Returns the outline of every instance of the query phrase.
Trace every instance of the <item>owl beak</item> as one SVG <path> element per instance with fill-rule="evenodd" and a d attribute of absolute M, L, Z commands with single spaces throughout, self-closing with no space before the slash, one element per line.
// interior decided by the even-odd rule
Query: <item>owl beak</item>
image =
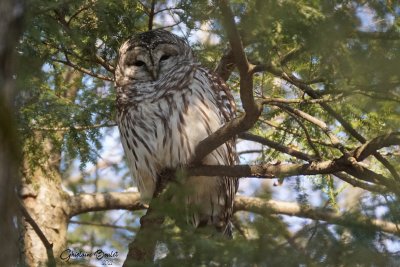
<path fill-rule="evenodd" d="M 156 66 L 153 66 L 153 67 L 149 69 L 150 74 L 152 77 L 155 82 L 158 78 L 158 70 Z"/>

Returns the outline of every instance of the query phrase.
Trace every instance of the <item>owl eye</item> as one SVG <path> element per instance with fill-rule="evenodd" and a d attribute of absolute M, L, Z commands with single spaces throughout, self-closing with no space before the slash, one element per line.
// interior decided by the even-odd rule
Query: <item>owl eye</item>
<path fill-rule="evenodd" d="M 132 65 L 136 66 L 141 67 L 139 66 L 143 66 L 146 64 L 142 61 L 139 60 L 132 63 L 134 64 Z"/>
<path fill-rule="evenodd" d="M 164 61 L 170 58 L 170 55 L 163 55 L 160 59 L 160 61 Z"/>

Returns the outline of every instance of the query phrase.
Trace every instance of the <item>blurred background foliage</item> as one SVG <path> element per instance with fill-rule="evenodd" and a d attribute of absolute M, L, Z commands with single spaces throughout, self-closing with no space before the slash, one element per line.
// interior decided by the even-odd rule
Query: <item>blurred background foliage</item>
<path fill-rule="evenodd" d="M 118 49 L 122 42 L 135 34 L 149 29 L 149 20 L 153 21 L 153 27 L 171 30 L 189 41 L 200 62 L 211 69 L 215 68 L 229 45 L 220 21 L 220 13 L 212 1 L 164 0 L 80 0 L 58 1 L 30 0 L 27 7 L 26 27 L 18 47 L 19 67 L 17 82 L 21 92 L 17 99 L 19 127 L 26 165 L 26 178 L 38 168 L 46 169 L 50 164 L 63 178 L 63 186 L 68 193 L 121 191 L 133 185 L 126 168 L 114 120 L 115 116 L 113 74 Z M 273 64 L 309 84 L 366 140 L 400 129 L 400 5 L 398 1 L 266 0 L 231 0 L 230 4 L 249 59 L 253 63 Z M 212 240 L 166 225 L 164 241 L 170 253 L 159 261 L 167 266 L 185 265 L 214 266 L 229 264 L 237 266 L 400 266 L 398 237 L 370 228 L 336 226 L 322 221 L 290 219 L 286 216 L 272 215 L 262 216 L 240 211 L 235 218 L 235 235 L 233 240 Z M 293 177 L 281 186 L 273 188 L 269 182 L 243 180 L 240 193 L 269 199 L 273 198 L 348 212 L 350 217 L 362 214 L 372 218 L 383 218 L 397 223 L 400 219 L 398 197 L 392 193 L 378 194 L 352 188 L 332 175 L 310 177 Z M 325 160 L 341 155 L 320 128 L 275 105 L 266 105 L 264 113 L 251 132 Z M 70 226 L 69 245 L 89 250 L 96 247 L 109 247 L 119 251 L 125 251 L 139 224 L 138 219 L 143 213 L 109 211 L 84 214 L 76 217 Z M 289 105 L 324 121 L 332 132 L 349 151 L 360 145 L 360 141 L 348 133 L 338 121 L 296 87 L 269 73 L 256 74 L 254 82 L 256 98 L 272 97 L 276 98 L 304 100 Z M 260 147 L 245 141 L 239 141 L 242 162 L 303 162 L 264 146 Z M 399 173 L 399 146 L 380 151 Z M 391 178 L 391 173 L 372 157 L 366 161 L 370 169 Z M 239 82 L 238 74 L 234 70 L 228 82 L 234 92 L 238 92 Z M 238 113 L 243 113 L 237 93 Z"/>

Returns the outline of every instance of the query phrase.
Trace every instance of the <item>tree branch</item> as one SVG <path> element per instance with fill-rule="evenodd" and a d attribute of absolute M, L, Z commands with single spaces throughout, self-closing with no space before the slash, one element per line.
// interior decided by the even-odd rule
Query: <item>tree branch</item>
<path fill-rule="evenodd" d="M 295 132 L 290 129 L 282 127 L 276 123 L 272 121 L 263 119 L 260 119 L 260 123 L 261 122 L 276 129 L 297 137 L 302 137 L 302 135 Z M 331 143 L 316 139 L 311 138 L 308 136 L 307 138 L 310 144 L 312 143 L 316 143 L 325 146 L 335 148 Z M 350 148 L 346 147 L 346 149 L 350 150 Z M 300 123 L 299 120 L 298 122 Z"/>
<path fill-rule="evenodd" d="M 89 1 L 87 1 L 89 2 L 83 5 L 79 8 L 78 9 L 75 13 L 70 16 L 70 17 L 66 22 L 68 26 L 69 26 L 72 20 L 74 19 L 82 12 L 89 9 L 90 8 L 95 4 L 95 1 L 91 1 L 93 0 Z"/>
<path fill-rule="evenodd" d="M 30 130 L 39 131 L 69 131 L 72 129 L 77 131 L 81 131 L 93 129 L 108 127 L 113 127 L 118 126 L 114 123 L 104 123 L 104 124 L 84 125 L 78 125 L 67 127 L 31 127 Z"/>
<path fill-rule="evenodd" d="M 346 226 L 352 226 L 371 227 L 375 229 L 394 234 L 400 235 L 400 232 L 396 224 L 386 221 L 374 219 L 371 220 L 365 217 L 359 216 L 353 216 L 350 214 L 333 212 L 332 210 L 308 207 L 304 207 L 296 203 L 283 202 L 271 200 L 267 200 L 255 197 L 236 196 L 234 204 L 234 212 L 242 211 L 251 212 L 262 215 L 271 214 L 280 214 L 316 220 L 322 220 L 332 224 L 336 224 Z M 138 193 L 128 192 L 130 193 L 121 193 L 115 192 L 113 193 L 84 194 L 82 195 L 91 195 L 87 198 L 83 197 L 84 201 L 91 209 L 86 211 L 93 211 L 119 209 L 132 210 L 133 205 L 138 209 L 145 209 L 145 205 L 139 206 L 133 204 L 139 196 Z M 96 199 L 107 199 L 106 195 L 113 195 L 106 207 L 103 203 L 103 201 L 96 201 Z M 130 198 L 133 201 L 125 201 Z M 87 202 L 91 202 L 90 206 Z"/>
<path fill-rule="evenodd" d="M 295 75 L 285 73 L 284 71 L 277 68 L 271 64 L 264 65 L 260 65 L 256 65 L 252 70 L 253 73 L 267 71 L 276 76 L 281 78 L 297 87 L 306 93 L 310 96 L 315 99 L 320 99 L 320 94 L 313 89 L 313 88 L 294 76 Z M 333 117 L 340 123 L 347 132 L 361 143 L 365 143 L 367 140 L 352 127 L 350 123 L 345 120 L 342 116 L 335 111 L 333 109 L 330 105 L 324 102 L 318 104 L 324 109 Z M 374 155 L 379 162 L 389 170 L 392 175 L 396 180 L 400 181 L 400 177 L 395 168 L 381 155 L 377 152 L 375 152 Z"/>
<path fill-rule="evenodd" d="M 294 119 L 303 130 L 308 144 L 314 152 L 318 159 L 320 159 L 322 158 L 318 149 L 315 145 L 307 128 L 304 124 L 298 117 L 293 114 L 289 112 L 288 114 Z M 331 141 L 330 143 L 333 148 L 337 148 Z"/>
<path fill-rule="evenodd" d="M 353 166 L 346 158 L 342 157 L 337 159 L 317 162 L 317 161 L 305 164 L 272 164 L 250 165 L 237 165 L 233 166 L 213 165 L 200 165 L 188 168 L 187 171 L 188 176 L 216 176 L 239 177 L 272 179 L 273 178 L 282 178 L 301 175 L 307 175 L 330 174 L 343 171 L 371 183 L 383 184 L 389 187 L 393 186 L 389 179 L 381 175 L 371 171 L 361 166 Z M 388 188 L 388 190 L 394 190 L 394 188 Z"/>
<path fill-rule="evenodd" d="M 384 147 L 386 147 L 400 144 L 400 132 L 395 132 L 388 134 L 379 136 L 365 143 L 354 151 L 354 157 L 359 161 L 361 161 L 368 157 L 369 155 L 373 154 L 378 150 Z"/>
<path fill-rule="evenodd" d="M 240 77 L 240 97 L 242 101 L 244 109 L 246 113 L 258 113 L 258 106 L 255 101 L 253 95 L 253 85 L 252 74 L 250 70 L 250 65 L 245 54 L 243 44 L 235 23 L 234 20 L 234 16 L 228 4 L 228 0 L 218 0 L 217 3 L 221 13 L 222 17 L 221 21 L 227 34 L 232 50 L 234 60 L 239 71 Z"/>
<path fill-rule="evenodd" d="M 350 178 L 339 173 L 344 171 L 364 181 L 376 184 L 381 184 L 386 186 L 388 190 L 383 190 L 383 188 L 368 184 L 364 182 L 353 180 L 351 184 L 364 188 L 374 189 L 370 191 L 376 192 L 397 190 L 398 186 L 394 184 L 387 178 L 383 176 L 365 168 L 357 163 L 370 155 L 374 154 L 376 150 L 385 147 L 395 145 L 400 145 L 400 133 L 396 132 L 391 134 L 377 137 L 349 153 L 347 157 L 343 157 L 325 161 L 314 161 L 304 164 L 274 164 L 252 165 L 220 166 L 206 166 L 208 165 L 188 167 L 186 171 L 189 176 L 222 176 L 235 177 L 280 178 L 299 175 L 334 174 L 338 177 L 349 182 Z M 131 210 L 136 210 L 146 208 L 146 206 L 140 203 L 140 198 L 139 193 L 106 193 L 102 194 L 81 194 L 70 198 L 69 203 L 70 208 L 69 213 L 70 217 L 87 212 L 121 208 L 125 210 L 128 205 Z M 298 151 L 287 151 L 292 155 L 307 160 L 311 157 Z M 279 148 L 278 144 L 272 144 Z M 283 146 L 282 150 L 287 149 Z M 259 140 L 264 142 L 266 140 Z M 251 138 L 255 137 L 250 135 Z"/>
<path fill-rule="evenodd" d="M 153 28 L 153 25 L 155 13 L 155 8 L 156 0 L 152 0 L 151 3 L 151 5 L 149 13 L 148 29 L 150 32 Z"/>
<path fill-rule="evenodd" d="M 280 59 L 280 65 L 284 65 L 291 60 L 299 55 L 304 52 L 305 49 L 304 46 L 300 46 L 300 47 L 295 48 L 291 50 Z"/>
<path fill-rule="evenodd" d="M 340 142 L 340 141 L 336 136 L 332 134 L 329 128 L 326 124 L 326 123 L 307 113 L 302 111 L 283 104 L 274 104 L 277 106 L 304 119 L 320 128 L 329 138 L 331 142 L 334 146 L 338 148 L 342 148 L 343 147 Z"/>
<path fill-rule="evenodd" d="M 115 224 L 102 223 L 86 222 L 82 221 L 70 220 L 69 223 L 74 224 L 76 224 L 88 226 L 102 227 L 116 229 L 129 230 L 127 231 L 135 232 L 139 229 L 135 227 L 124 226 L 114 225 Z"/>
<path fill-rule="evenodd" d="M 252 133 L 240 133 L 238 136 L 239 138 L 259 143 L 267 146 L 281 152 L 295 157 L 306 161 L 312 161 L 316 159 L 316 157 L 299 151 L 285 146 L 281 144 L 259 136 L 251 134 Z"/>
<path fill-rule="evenodd" d="M 155 12 L 154 11 L 154 15 L 156 15 L 163 12 L 167 11 L 172 12 L 174 10 L 181 10 L 182 12 L 182 8 L 178 7 L 169 7 L 161 9 L 160 9 Z"/>
<path fill-rule="evenodd" d="M 145 215 L 141 217 L 140 222 L 141 225 L 139 230 L 136 234 L 135 239 L 129 244 L 129 248 L 127 256 L 123 266 L 132 266 L 137 265 L 138 262 L 153 262 L 156 245 L 162 233 L 161 225 L 162 225 L 165 219 L 165 208 L 167 208 L 165 204 L 169 202 L 166 192 L 168 189 L 168 182 L 175 178 L 176 171 L 172 169 L 166 169 L 161 173 L 159 174 L 156 180 L 157 182 L 149 207 Z"/>
<path fill-rule="evenodd" d="M 385 187 L 378 185 L 373 184 L 365 182 L 359 179 L 357 179 L 348 174 L 344 172 L 340 172 L 336 173 L 333 173 L 333 175 L 342 180 L 352 185 L 352 186 L 361 188 L 370 192 L 373 192 L 383 194 L 388 192 L 388 191 Z"/>
<path fill-rule="evenodd" d="M 100 64 L 100 65 L 104 67 L 104 69 L 105 69 L 111 73 L 114 74 L 115 70 L 115 68 L 110 64 L 102 57 L 97 54 L 95 54 L 95 58 L 96 62 Z"/>
<path fill-rule="evenodd" d="M 384 146 L 396 145 L 396 144 L 400 143 L 397 139 L 399 137 L 399 133 L 394 133 L 386 135 L 377 137 L 367 143 L 369 145 L 364 145 L 356 149 L 353 153 L 355 157 L 359 161 L 365 159 L 365 155 L 373 154 L 373 152 Z M 240 138 L 263 144 L 282 152 L 303 160 L 309 161 L 313 160 L 312 156 L 284 146 L 278 143 L 276 143 L 265 138 L 247 133 L 243 133 L 239 135 L 239 139 Z M 338 172 L 333 174 L 340 179 L 354 186 L 362 188 L 371 192 L 382 193 L 388 192 L 389 191 L 382 186 L 367 183 L 352 177 L 344 172 Z M 356 171 L 351 171 L 353 175 L 362 179 L 366 179 L 363 175 Z M 371 176 L 370 180 L 377 176 L 379 174 L 371 173 L 367 174 Z M 373 146 L 375 150 L 370 148 Z"/>
<path fill-rule="evenodd" d="M 83 213 L 94 211 L 101 211 L 113 209 L 120 209 L 137 210 L 146 208 L 148 207 L 140 202 L 140 193 L 124 192 L 119 193 L 115 192 L 110 193 L 80 194 L 76 196 L 70 197 L 68 206 L 70 207 L 69 214 L 69 218 Z"/>
<path fill-rule="evenodd" d="M 334 97 L 328 97 L 317 99 L 291 99 L 279 98 L 263 97 L 261 101 L 263 105 L 264 104 L 273 104 L 271 105 L 280 104 L 315 104 L 323 102 L 331 102 L 339 100 L 342 96 L 343 95 L 338 95 Z"/>
<path fill-rule="evenodd" d="M 248 149 L 250 150 L 245 150 L 238 152 L 239 156 L 241 155 L 248 154 L 259 154 L 264 152 L 263 149 Z"/>
<path fill-rule="evenodd" d="M 377 152 L 371 148 L 379 149 L 387 146 L 400 145 L 399 133 L 398 132 L 387 135 L 378 137 L 371 140 L 367 145 L 359 147 L 353 151 L 339 158 L 325 161 L 315 161 L 305 164 L 273 164 L 251 165 L 221 166 L 213 166 L 207 165 L 190 167 L 186 170 L 189 176 L 217 176 L 240 177 L 272 178 L 277 177 L 282 178 L 297 175 L 305 175 L 330 174 L 344 171 L 361 180 L 372 183 L 386 186 L 388 190 L 399 193 L 400 189 L 398 185 L 383 175 L 376 173 L 366 168 L 357 162 Z"/>
<path fill-rule="evenodd" d="M 322 220 L 332 224 L 342 225 L 347 227 L 352 226 L 359 226 L 367 228 L 371 228 L 389 233 L 390 233 L 400 236 L 400 231 L 399 226 L 391 222 L 375 219 L 371 219 L 358 215 L 334 212 L 330 210 L 324 209 L 305 207 L 295 203 L 282 202 L 271 200 L 267 200 L 255 197 L 236 196 L 234 207 L 235 211 L 244 211 L 256 213 L 261 215 L 270 214 L 279 214 L 311 219 L 316 220 Z"/>
<path fill-rule="evenodd" d="M 225 81 L 227 81 L 229 78 L 235 66 L 235 62 L 232 49 L 227 49 L 221 58 L 217 66 L 214 70 L 215 73 Z"/>
<path fill-rule="evenodd" d="M 256 102 L 253 96 L 253 79 L 249 64 L 243 49 L 243 45 L 234 21 L 234 16 L 226 0 L 216 1 L 222 14 L 222 23 L 227 33 L 230 44 L 232 48 L 233 57 L 240 74 L 240 96 L 245 113 L 243 116 L 233 119 L 215 132 L 199 143 L 195 149 L 195 156 L 190 162 L 194 164 L 198 164 L 201 163 L 202 159 L 215 149 L 239 133 L 246 131 L 252 127 L 257 121 L 262 111 L 262 105 Z"/>
<path fill-rule="evenodd" d="M 22 214 L 26 220 L 31 226 L 35 232 L 42 242 L 45 248 L 47 253 L 48 261 L 47 263 L 48 267 L 56 267 L 56 262 L 53 251 L 53 244 L 49 242 L 46 236 L 32 217 L 27 210 L 23 203 L 18 199 L 18 200 Z"/>
<path fill-rule="evenodd" d="M 58 62 L 74 68 L 75 69 L 81 72 L 89 75 L 93 77 L 98 78 L 102 80 L 110 81 L 114 81 L 112 78 L 102 75 L 94 73 L 89 70 L 71 62 L 72 61 L 66 60 L 53 59 L 54 62 Z"/>
<path fill-rule="evenodd" d="M 363 31 L 356 31 L 353 35 L 361 39 L 381 40 L 400 40 L 400 35 L 398 32 L 392 31 L 381 32 L 375 31 L 374 32 L 370 31 L 369 32 Z"/>

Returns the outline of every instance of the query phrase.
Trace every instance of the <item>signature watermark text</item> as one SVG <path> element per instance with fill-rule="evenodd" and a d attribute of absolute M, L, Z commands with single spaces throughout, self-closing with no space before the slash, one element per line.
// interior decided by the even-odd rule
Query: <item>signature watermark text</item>
<path fill-rule="evenodd" d="M 117 259 L 119 255 L 118 251 L 105 251 L 101 249 L 99 249 L 93 252 L 88 252 L 80 250 L 76 250 L 68 248 L 60 253 L 60 259 L 63 261 L 68 262 L 75 259 L 75 260 L 80 259 L 78 260 L 86 259 L 88 260 L 93 259 L 98 260 L 102 262 L 102 265 L 112 265 L 113 261 L 113 259 Z"/>

